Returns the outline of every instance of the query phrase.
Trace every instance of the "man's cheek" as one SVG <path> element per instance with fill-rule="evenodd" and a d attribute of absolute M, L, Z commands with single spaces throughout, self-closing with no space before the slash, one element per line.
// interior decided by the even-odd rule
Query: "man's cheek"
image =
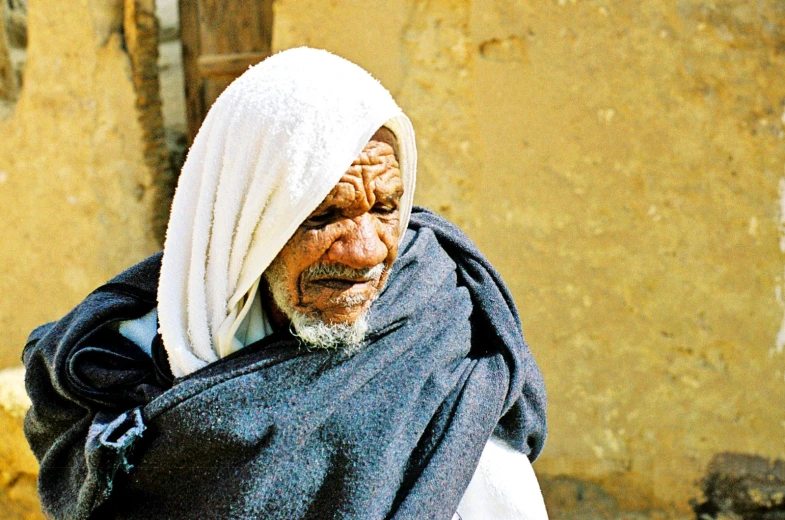
<path fill-rule="evenodd" d="M 390 268 L 394 262 L 397 257 L 398 249 L 398 235 L 396 235 L 393 240 L 388 246 L 388 253 L 387 258 L 385 262 L 388 268 Z"/>
<path fill-rule="evenodd" d="M 396 252 L 398 243 L 400 238 L 400 220 L 396 218 L 385 223 L 382 229 L 382 234 L 383 240 L 391 252 Z"/>

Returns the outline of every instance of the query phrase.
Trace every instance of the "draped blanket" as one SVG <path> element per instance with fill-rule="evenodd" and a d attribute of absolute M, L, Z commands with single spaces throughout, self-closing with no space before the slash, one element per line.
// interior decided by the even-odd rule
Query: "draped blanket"
<path fill-rule="evenodd" d="M 286 331 L 281 331 L 171 383 L 163 350 L 153 344 L 152 357 L 117 333 L 115 323 L 147 314 L 153 307 L 161 255 L 149 258 L 101 287 L 62 320 L 34 330 L 24 352 L 28 393 L 34 403 L 25 420 L 25 433 L 41 465 L 38 488 L 45 511 L 54 518 L 265 518 L 269 519 L 330 518 L 452 518 L 492 432 L 534 461 L 545 440 L 545 395 L 542 377 L 523 339 L 515 306 L 498 273 L 458 229 L 428 211 L 415 208 L 387 285 L 370 310 L 371 332 L 362 350 L 350 357 L 337 351 L 306 350 Z"/>

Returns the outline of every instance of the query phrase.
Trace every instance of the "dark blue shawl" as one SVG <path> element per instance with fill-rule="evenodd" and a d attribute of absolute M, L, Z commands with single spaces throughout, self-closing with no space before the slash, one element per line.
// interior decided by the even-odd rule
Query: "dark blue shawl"
<path fill-rule="evenodd" d="M 138 317 L 154 308 L 160 253 L 133 267 L 95 291 L 61 321 L 40 327 L 31 334 L 23 356 L 27 371 L 27 389 L 33 403 L 25 421 L 25 432 L 40 465 L 39 490 L 44 510 L 54 518 L 255 518 L 288 519 L 364 518 L 451 518 L 469 482 L 484 446 L 492 432 L 534 460 L 545 440 L 545 393 L 541 375 L 524 341 L 512 298 L 495 270 L 460 230 L 434 214 L 416 207 L 387 285 L 370 310 L 371 331 L 363 349 L 351 357 L 337 352 L 307 351 L 285 330 L 172 383 L 160 341 L 154 343 L 152 357 L 118 334 L 111 323 Z"/>

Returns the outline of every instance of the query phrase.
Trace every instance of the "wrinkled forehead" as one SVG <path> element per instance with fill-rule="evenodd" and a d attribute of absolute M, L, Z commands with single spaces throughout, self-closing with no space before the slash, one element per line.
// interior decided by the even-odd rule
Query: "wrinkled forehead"
<path fill-rule="evenodd" d="M 393 149 L 397 161 L 399 159 L 398 150 L 398 146 L 397 139 L 395 135 L 391 130 L 384 126 L 382 126 L 372 136 L 369 141 L 374 141 L 383 142 L 390 145 Z"/>
<path fill-rule="evenodd" d="M 381 126 L 370 138 L 356 159 L 312 213 L 308 220 L 315 214 L 321 214 L 328 208 L 347 210 L 353 207 L 366 207 L 365 212 L 378 201 L 385 203 L 398 202 L 404 193 L 404 184 L 401 171 L 399 167 L 396 147 L 397 140 L 393 132 L 387 128 Z"/>

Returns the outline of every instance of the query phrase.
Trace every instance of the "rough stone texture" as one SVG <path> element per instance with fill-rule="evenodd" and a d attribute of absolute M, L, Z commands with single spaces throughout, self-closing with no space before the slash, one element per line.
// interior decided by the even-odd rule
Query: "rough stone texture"
<path fill-rule="evenodd" d="M 25 49 L 27 45 L 27 0 L 6 0 L 6 15 L 5 24 L 8 40 L 12 48 Z"/>
<path fill-rule="evenodd" d="M 186 131 L 186 112 L 184 78 L 181 42 L 179 38 L 179 16 L 177 0 L 159 0 L 155 2 L 156 17 L 159 23 L 157 80 L 160 85 L 160 99 L 162 103 L 163 129 L 165 137 L 165 149 L 168 161 L 162 175 L 158 176 L 157 189 L 158 198 L 153 225 L 153 230 L 159 241 L 163 243 L 172 198 L 176 184 L 176 180 L 184 163 L 188 146 Z"/>
<path fill-rule="evenodd" d="M 164 127 L 172 132 L 184 134 L 186 129 L 184 76 L 182 64 L 182 53 L 181 42 L 179 38 L 179 16 L 177 0 L 156 0 L 156 13 L 160 27 L 158 68 L 163 109 Z"/>
<path fill-rule="evenodd" d="M 10 52 L 10 47 L 6 22 L 7 16 L 6 14 L 7 6 L 6 2 L 0 2 L 0 99 L 5 102 L 15 100 L 17 91 L 17 87 Z"/>
<path fill-rule="evenodd" d="M 527 337 L 544 373 L 549 392 L 550 438 L 536 469 L 543 475 L 563 475 L 598 483 L 623 511 L 663 510 L 689 516 L 689 500 L 700 495 L 698 484 L 712 455 L 730 450 L 781 458 L 785 452 L 785 335 L 776 343 L 783 312 L 777 296 L 782 289 L 783 258 L 779 248 L 778 187 L 785 163 L 782 116 L 785 102 L 785 4 L 779 0 L 678 1 L 515 0 L 278 0 L 275 5 L 274 51 L 303 44 L 324 47 L 361 64 L 388 86 L 415 123 L 421 159 L 417 201 L 440 211 L 463 226 L 506 277 L 521 310 Z"/>
<path fill-rule="evenodd" d="M 785 460 L 769 460 L 764 458 L 742 454 L 727 453 L 716 456 L 709 465 L 706 476 L 703 481 L 702 488 L 705 501 L 693 507 L 699 519 L 713 519 L 722 516 L 733 516 L 745 520 L 766 520 L 785 519 Z"/>
<path fill-rule="evenodd" d="M 0 3 L 0 120 L 6 118 L 12 112 L 13 104 L 18 98 L 21 80 L 21 72 L 27 41 L 26 18 L 26 2 L 17 0 L 13 1 L 6 0 Z"/>
<path fill-rule="evenodd" d="M 10 369 L 0 370 L 0 520 L 30 520 L 43 518 L 37 498 L 36 483 L 38 464 L 28 446 L 22 431 L 22 421 L 30 402 L 24 390 L 24 370 L 20 367 Z"/>
<path fill-rule="evenodd" d="M 123 0 L 41 0 L 30 5 L 27 19 L 29 34 L 23 86 L 11 117 L 0 122 L 0 205 L 3 209 L 0 255 L 0 330 L 3 340 L 0 350 L 0 367 L 18 364 L 24 340 L 34 326 L 61 316 L 100 283 L 157 249 L 150 225 L 155 197 L 154 173 L 145 162 L 145 141 L 137 110 L 131 62 L 123 47 Z"/>
<path fill-rule="evenodd" d="M 133 82 L 136 94 L 136 105 L 143 134 L 145 162 L 153 176 L 153 200 L 152 231 L 158 242 L 163 243 L 175 184 L 176 175 L 170 170 L 164 126 L 158 64 L 159 59 L 158 46 L 159 27 L 154 0 L 124 0 L 123 32 L 127 51 L 131 59 Z"/>

